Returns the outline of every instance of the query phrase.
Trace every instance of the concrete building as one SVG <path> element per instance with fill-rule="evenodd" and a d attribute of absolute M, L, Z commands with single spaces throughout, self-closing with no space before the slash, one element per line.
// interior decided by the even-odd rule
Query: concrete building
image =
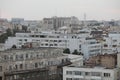
<path fill-rule="evenodd" d="M 47 80 L 61 80 L 61 74 L 60 74 L 62 70 L 62 66 L 66 65 L 71 64 L 71 63 L 68 58 L 68 57 L 62 54 L 62 50 L 61 49 L 49 48 L 40 48 L 38 49 L 27 49 L 13 50 L 9 50 L 0 52 L 0 80 L 40 80 L 38 79 Z"/>
<path fill-rule="evenodd" d="M 90 57 L 87 61 L 86 59 L 85 65 L 88 66 L 100 66 L 108 68 L 115 68 L 117 64 L 117 54 L 113 53 L 115 54 L 102 54 Z"/>
<path fill-rule="evenodd" d="M 101 52 L 101 44 L 97 42 L 94 38 L 89 38 L 89 37 L 88 33 L 84 33 L 83 35 L 83 33 L 75 34 L 68 34 L 59 32 L 55 32 L 51 31 L 52 32 L 47 32 L 41 31 L 43 32 L 25 33 L 16 33 L 16 36 L 14 37 L 8 37 L 8 39 L 5 44 L 6 49 L 8 49 L 12 47 L 14 45 L 16 45 L 17 48 L 21 48 L 24 45 L 28 43 L 31 45 L 33 46 L 31 47 L 48 47 L 59 48 L 66 49 L 64 48 L 69 48 L 72 53 L 75 49 L 79 52 L 82 52 L 83 53 L 85 58 L 87 57 L 87 59 L 90 55 L 94 55 L 102 53 Z"/>
<path fill-rule="evenodd" d="M 88 38 L 90 37 L 86 38 L 82 40 L 83 42 L 81 46 L 81 51 L 84 55 L 86 57 L 83 57 L 87 59 L 91 56 L 94 56 L 100 54 L 101 54 L 101 43 L 99 43 L 93 38 Z"/>
<path fill-rule="evenodd" d="M 102 46 L 103 44 L 102 48 L 102 52 L 103 54 L 106 53 L 116 53 L 120 52 L 120 33 L 118 32 L 110 32 L 108 35 L 108 37 L 104 37 L 104 42 L 102 42 Z"/>
<path fill-rule="evenodd" d="M 79 24 L 79 20 L 75 17 L 74 16 L 72 17 L 59 17 L 45 18 L 43 20 L 44 28 L 48 29 L 46 28 L 51 29 L 53 30 L 54 28 L 56 30 L 60 27 L 66 26 L 70 26 L 74 24 Z"/>
<path fill-rule="evenodd" d="M 11 21 L 12 24 L 22 24 L 24 22 L 24 18 L 12 18 Z"/>
<path fill-rule="evenodd" d="M 73 66 L 65 66 L 67 67 L 63 67 L 63 80 L 120 80 L 119 76 L 119 72 L 120 72 L 118 68 L 111 69 L 107 69 L 103 67 L 91 67 L 93 68 L 89 67 L 87 67 L 83 66 L 85 67 Z"/>

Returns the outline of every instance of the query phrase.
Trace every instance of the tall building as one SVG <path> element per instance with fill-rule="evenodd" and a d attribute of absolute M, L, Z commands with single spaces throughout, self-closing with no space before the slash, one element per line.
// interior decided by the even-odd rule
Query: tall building
<path fill-rule="evenodd" d="M 24 23 L 24 18 L 12 18 L 11 21 L 11 23 L 16 24 L 20 24 Z"/>
<path fill-rule="evenodd" d="M 44 18 L 43 21 L 44 27 L 48 28 L 49 29 L 55 29 L 56 30 L 61 27 L 66 26 L 71 26 L 72 25 L 79 24 L 79 20 L 75 17 L 74 16 L 72 17 L 56 17 L 48 18 Z"/>

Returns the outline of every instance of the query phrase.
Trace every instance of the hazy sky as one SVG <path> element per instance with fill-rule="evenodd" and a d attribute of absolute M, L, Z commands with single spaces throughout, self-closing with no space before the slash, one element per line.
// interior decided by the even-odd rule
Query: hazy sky
<path fill-rule="evenodd" d="M 0 14 L 2 18 L 7 18 L 9 19 L 13 17 L 29 19 L 35 19 L 40 20 L 45 17 L 60 16 L 75 16 L 82 20 L 83 18 L 84 13 L 86 13 L 86 19 L 90 19 L 103 20 L 120 19 L 120 0 L 0 0 Z"/>

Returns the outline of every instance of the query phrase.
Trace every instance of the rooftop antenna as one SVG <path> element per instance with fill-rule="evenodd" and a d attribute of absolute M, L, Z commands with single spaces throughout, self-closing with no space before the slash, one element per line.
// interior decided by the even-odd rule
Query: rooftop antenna
<path fill-rule="evenodd" d="M 86 13 L 84 13 L 84 21 L 86 21 Z"/>
<path fill-rule="evenodd" d="M 0 9 L 0 19 L 1 17 L 1 7 Z"/>
<path fill-rule="evenodd" d="M 86 28 L 86 13 L 84 13 L 84 25 Z"/>

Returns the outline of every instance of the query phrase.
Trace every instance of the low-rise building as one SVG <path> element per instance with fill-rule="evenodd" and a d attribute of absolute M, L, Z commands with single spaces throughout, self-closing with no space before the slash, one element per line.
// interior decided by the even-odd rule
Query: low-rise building
<path fill-rule="evenodd" d="M 120 70 L 117 68 L 112 69 L 108 69 L 103 67 L 89 67 L 83 66 L 85 67 L 73 66 L 67 66 L 63 67 L 63 80 L 120 80 L 119 75 Z"/>
<path fill-rule="evenodd" d="M 30 43 L 31 46 L 34 47 L 32 46 L 37 47 L 35 46 L 40 47 L 45 47 L 60 48 L 64 48 L 62 49 L 69 48 L 71 52 L 71 54 L 74 50 L 78 50 L 76 51 L 83 53 L 85 58 L 87 58 L 92 55 L 100 54 L 101 52 L 101 44 L 97 42 L 97 40 L 93 38 L 91 38 L 91 36 L 86 33 L 72 34 L 60 33 L 52 31 L 51 32 L 47 32 L 41 31 L 42 32 L 26 33 L 16 33 L 16 36 L 14 37 L 8 37 L 8 38 L 5 43 L 6 50 L 7 49 L 8 49 L 12 47 L 14 45 L 16 45 L 17 48 L 21 48 L 24 45 Z"/>
<path fill-rule="evenodd" d="M 61 80 L 61 76 L 62 66 L 66 65 L 71 64 L 71 63 L 68 58 L 68 57 L 62 54 L 62 50 L 61 49 L 42 48 L 40 49 L 27 49 L 13 50 L 9 50 L 0 52 L 0 80 L 40 80 L 38 79 L 47 80 Z"/>
<path fill-rule="evenodd" d="M 108 68 L 115 68 L 117 64 L 117 54 L 113 53 L 115 54 L 102 54 L 90 57 L 87 61 L 86 59 L 85 65 L 90 66 L 100 66 Z"/>

